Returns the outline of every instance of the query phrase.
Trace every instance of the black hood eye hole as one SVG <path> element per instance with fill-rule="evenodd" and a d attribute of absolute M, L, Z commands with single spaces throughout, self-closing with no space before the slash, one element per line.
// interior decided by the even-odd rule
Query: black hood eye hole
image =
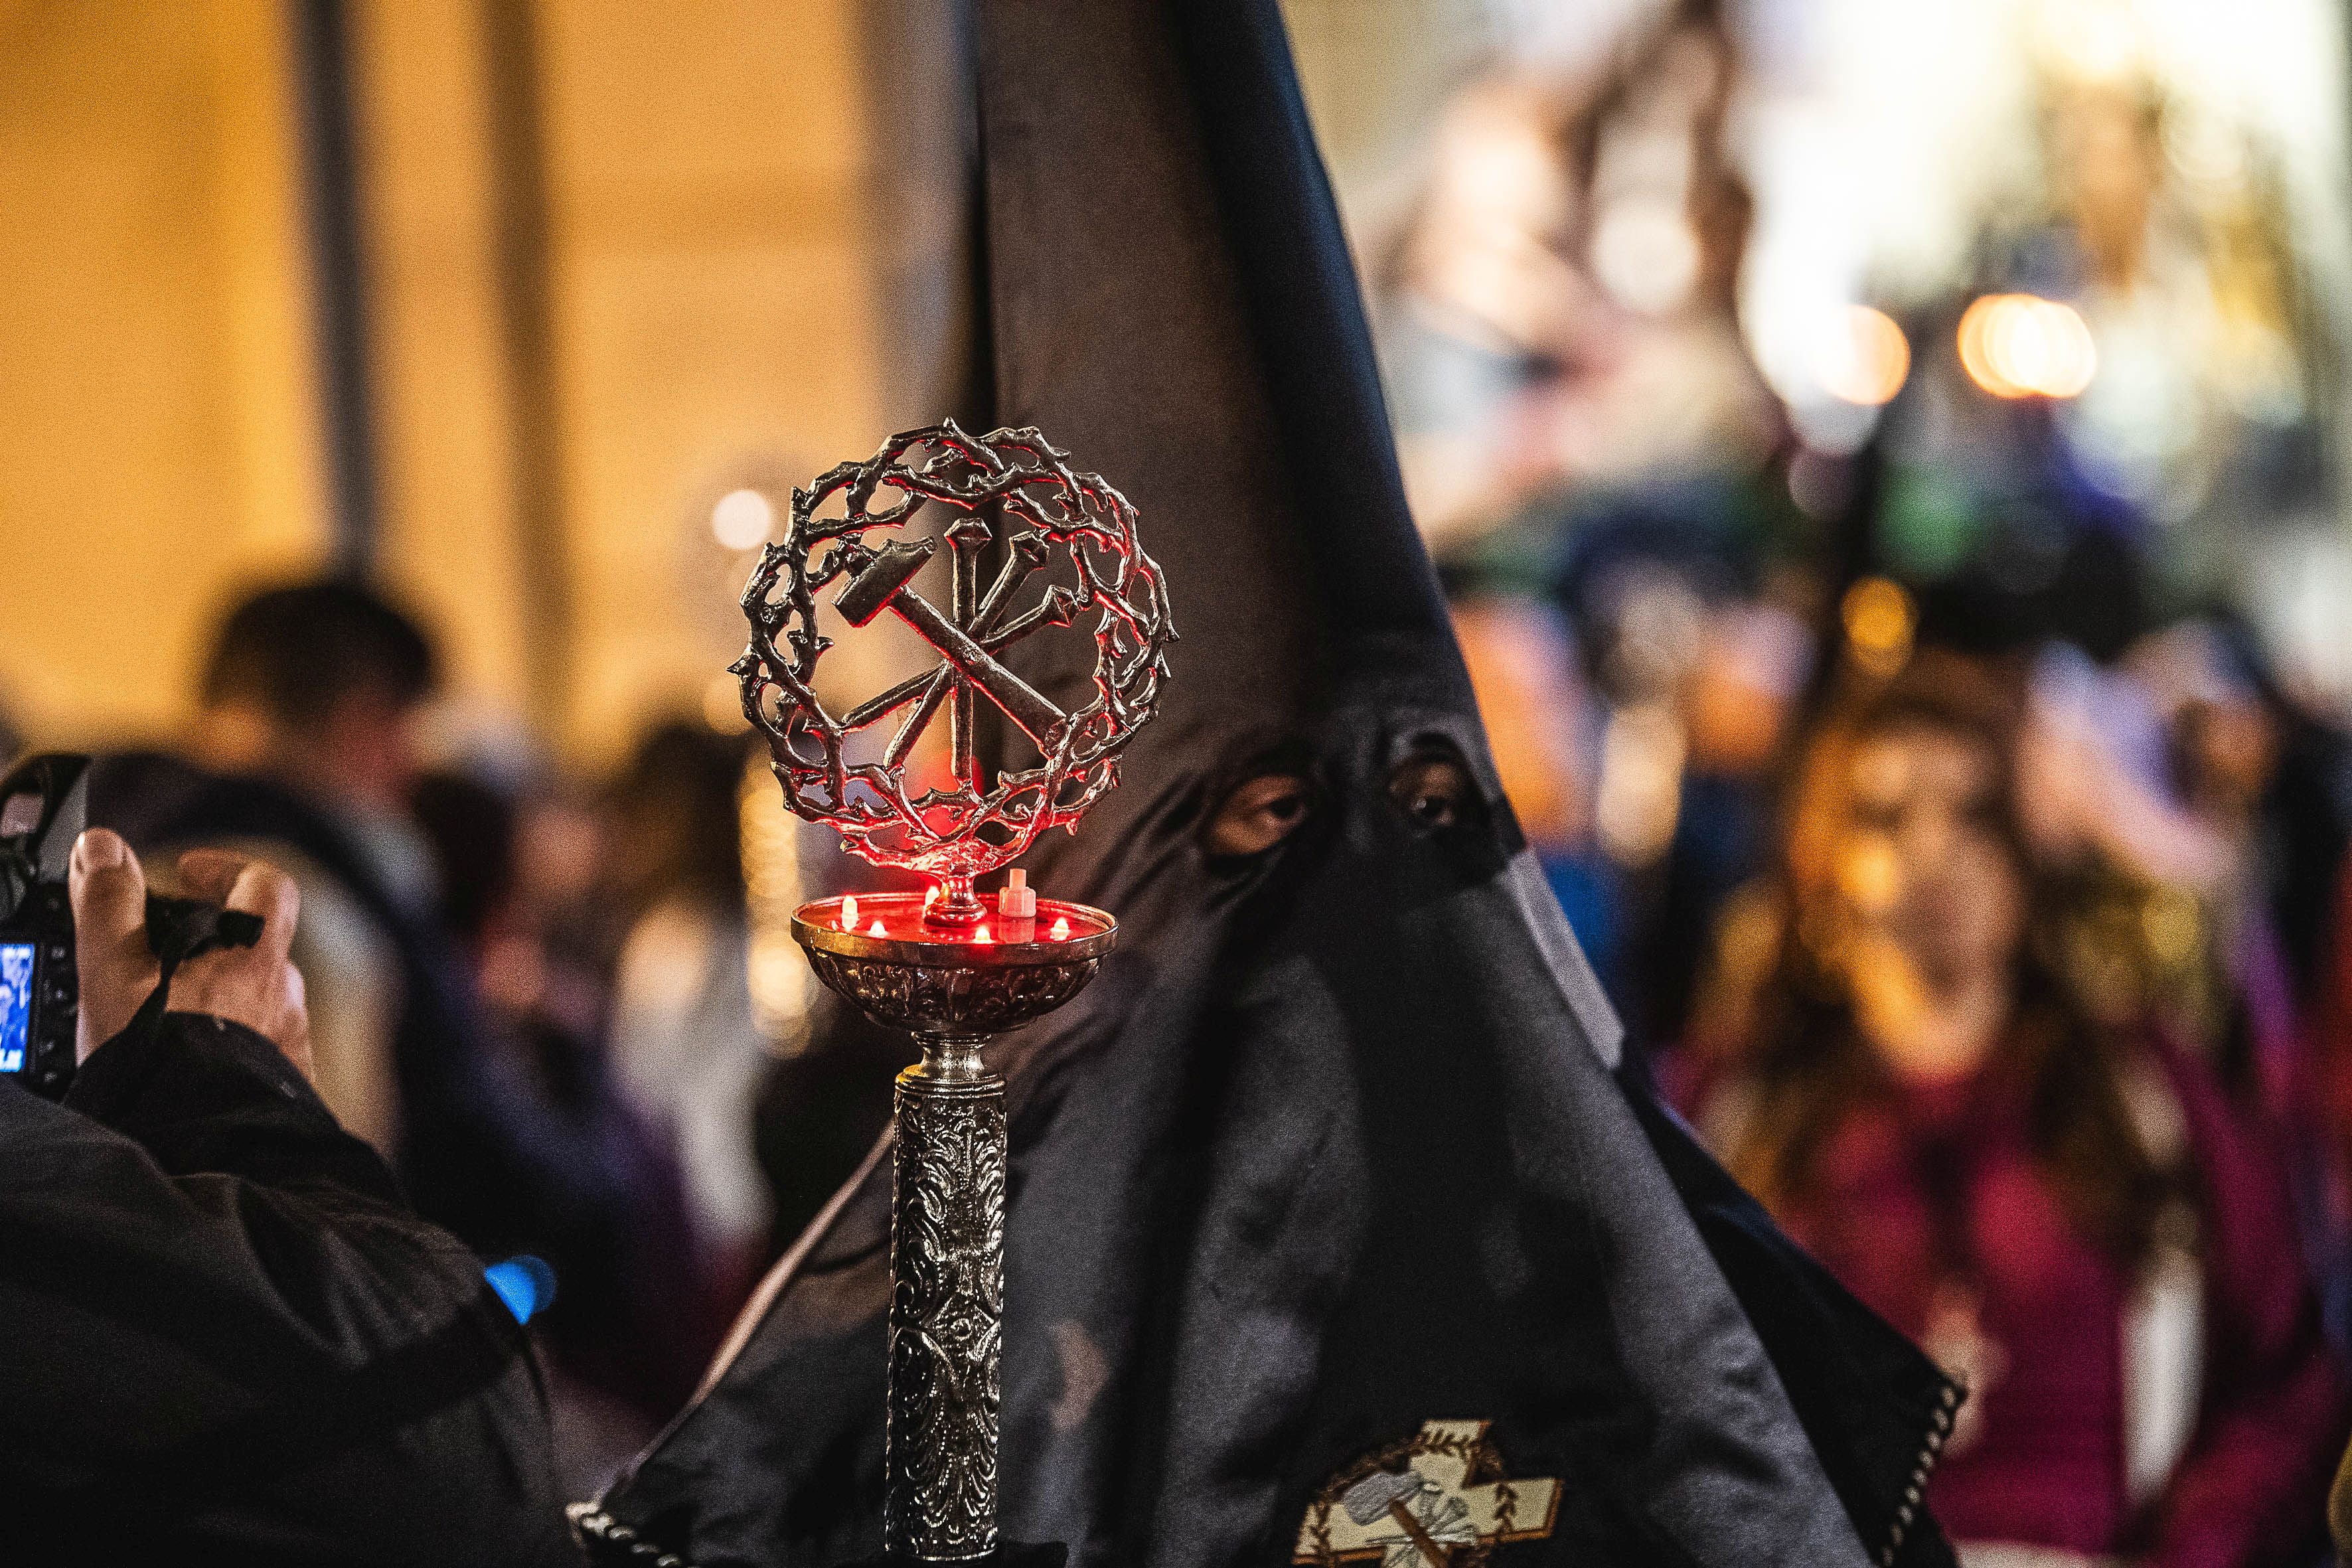
<path fill-rule="evenodd" d="M 1465 821 L 1479 808 L 1479 795 L 1466 768 L 1454 758 L 1438 753 L 1420 752 L 1402 759 L 1391 768 L 1388 786 L 1391 798 L 1416 827 L 1425 831 L 1442 831 Z"/>
<path fill-rule="evenodd" d="M 1231 791 L 1209 819 L 1204 832 L 1204 845 L 1210 856 L 1223 859 L 1259 855 L 1282 842 L 1307 819 L 1312 805 L 1311 787 L 1306 778 L 1297 773 L 1280 773 L 1255 775 Z"/>

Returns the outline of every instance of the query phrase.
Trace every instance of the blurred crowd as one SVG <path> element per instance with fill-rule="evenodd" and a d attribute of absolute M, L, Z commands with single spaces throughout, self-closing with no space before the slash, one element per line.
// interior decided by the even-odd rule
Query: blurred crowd
<path fill-rule="evenodd" d="M 2047 83 L 2041 205 L 1986 219 L 1974 277 L 1948 297 L 1855 303 L 1823 363 L 1831 410 L 1796 408 L 1757 368 L 1738 289 L 1753 206 L 1731 147 L 1739 51 L 1711 7 L 1689 6 L 1588 71 L 1481 80 L 1448 113 L 1418 202 L 1366 259 L 1403 455 L 1517 820 L 1654 1077 L 1745 1185 L 1849 1287 L 1969 1384 L 1972 1398 L 1929 1496 L 1955 1538 L 2102 1560 L 2126 1551 L 2216 1565 L 2275 1561 L 2343 1449 L 2352 1393 L 2352 730 L 2211 568 L 2241 538 L 2338 504 L 2322 440 L 2331 359 L 2258 178 L 2221 201 L 2181 174 L 2231 156 L 2184 138 L 2151 82 Z M 654 726 L 609 777 L 583 780 L 521 749 L 426 734 L 439 665 L 429 632 L 367 587 L 331 579 L 257 592 L 221 620 L 192 729 L 169 750 L 105 758 L 92 810 L 152 861 L 193 843 L 236 845 L 294 875 L 319 1090 L 338 1119 L 389 1158 L 423 1211 L 488 1257 L 526 1249 L 552 1266 L 558 1295 L 533 1326 L 551 1373 L 570 1496 L 587 1496 L 680 1405 L 739 1305 L 884 1129 L 899 1047 L 854 1031 L 811 1048 L 808 987 L 778 915 L 853 875 L 788 829 L 746 740 L 700 714 Z"/>
<path fill-rule="evenodd" d="M 1750 205 L 1724 127 L 1739 90 L 1735 39 L 1704 7 L 1686 7 L 1589 73 L 1496 75 L 1457 103 L 1418 207 L 1371 258 L 1409 483 L 1439 559 L 1508 795 L 1580 938 L 1667 1095 L 1783 1226 L 1973 1392 L 1929 1498 L 1972 1562 L 2295 1562 L 2296 1535 L 2344 1445 L 2352 1320 L 2352 745 L 2340 704 L 2276 645 L 2219 560 L 2261 549 L 2288 518 L 2335 507 L 2317 409 L 2330 358 L 2258 177 L 2220 202 L 2180 174 L 2181 117 L 2149 79 L 2045 80 L 2040 204 L 1986 215 L 1972 275 L 1950 296 L 1853 304 L 1821 363 L 1828 412 L 1776 395 L 1751 355 L 1738 287 Z"/>

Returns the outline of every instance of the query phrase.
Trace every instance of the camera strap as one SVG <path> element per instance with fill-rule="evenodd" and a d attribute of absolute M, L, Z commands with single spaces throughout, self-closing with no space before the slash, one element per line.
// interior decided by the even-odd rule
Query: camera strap
<path fill-rule="evenodd" d="M 159 966 L 158 982 L 124 1030 L 148 1038 L 156 1036 L 168 1007 L 172 979 L 182 963 L 203 953 L 230 947 L 250 947 L 257 942 L 264 925 L 260 917 L 250 912 L 226 910 L 214 904 L 150 892 L 146 899 L 145 925 L 148 945 Z"/>

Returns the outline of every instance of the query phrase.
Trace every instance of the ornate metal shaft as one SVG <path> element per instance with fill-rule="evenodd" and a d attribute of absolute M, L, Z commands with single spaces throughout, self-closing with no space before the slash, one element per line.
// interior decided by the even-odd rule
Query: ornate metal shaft
<path fill-rule="evenodd" d="M 1107 913 L 1080 905 L 1039 899 L 1034 913 L 982 940 L 976 930 L 936 929 L 919 893 L 887 892 L 810 902 L 795 912 L 792 928 L 821 981 L 877 1023 L 913 1033 L 924 1057 L 898 1079 L 886 1432 L 885 1542 L 894 1559 L 951 1563 L 984 1556 L 995 1548 L 1007 1151 L 1003 1081 L 982 1063 L 985 1041 L 1050 1013 L 1083 988 L 1115 945 L 1118 926 Z"/>
<path fill-rule="evenodd" d="M 921 1035 L 924 1059 L 898 1079 L 887 1436 L 886 1542 L 891 1552 L 934 1562 L 982 1556 L 995 1547 L 1007 1143 L 1003 1080 L 987 1070 L 979 1058 L 985 1036 Z"/>

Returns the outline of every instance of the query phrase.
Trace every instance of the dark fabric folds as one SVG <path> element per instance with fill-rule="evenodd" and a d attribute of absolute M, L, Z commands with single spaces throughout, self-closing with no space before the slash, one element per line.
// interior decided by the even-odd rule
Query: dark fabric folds
<path fill-rule="evenodd" d="M 62 1106 L 0 1080 L 0 1330 L 11 1341 L 0 1356 L 0 1558 L 10 1562 L 538 1565 L 578 1561 L 562 1529 L 544 1398 L 521 1333 L 462 1246 L 410 1212 L 379 1157 L 341 1129 L 278 1050 L 252 1032 L 212 1017 L 174 1013 L 93 1053 Z"/>

